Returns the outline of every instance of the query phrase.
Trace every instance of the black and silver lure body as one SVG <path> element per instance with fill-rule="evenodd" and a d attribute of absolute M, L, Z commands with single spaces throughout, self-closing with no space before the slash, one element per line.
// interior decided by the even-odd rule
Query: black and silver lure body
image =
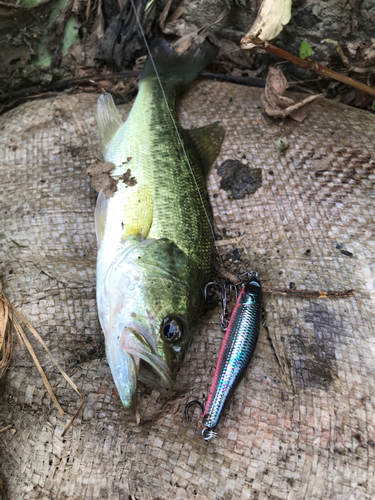
<path fill-rule="evenodd" d="M 244 284 L 238 297 L 227 328 L 220 352 L 214 378 L 204 411 L 202 436 L 207 442 L 217 435 L 214 431 L 225 405 L 229 400 L 238 384 L 242 378 L 254 352 L 258 338 L 260 325 L 261 298 L 262 294 L 261 286 L 257 277 L 252 277 L 250 281 Z"/>

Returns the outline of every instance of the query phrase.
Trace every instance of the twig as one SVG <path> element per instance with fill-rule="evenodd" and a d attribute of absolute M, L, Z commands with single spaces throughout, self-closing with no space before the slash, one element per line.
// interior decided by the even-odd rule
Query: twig
<path fill-rule="evenodd" d="M 135 78 L 141 75 L 141 71 L 129 71 L 119 73 L 103 74 L 81 77 L 67 79 L 49 84 L 44 84 L 14 91 L 4 94 L 0 94 L 0 103 L 4 103 L 0 108 L 0 114 L 9 110 L 29 99 L 53 97 L 56 96 L 58 91 L 61 91 L 87 83 L 94 83 L 103 80 L 109 80 L 125 78 Z M 201 72 L 199 76 L 202 78 L 207 79 L 237 84 L 245 86 L 261 88 L 265 88 L 265 80 L 260 78 L 250 77 L 237 77 L 226 74 L 206 72 Z M 306 92 L 302 89 L 297 89 L 297 91 Z"/>
<path fill-rule="evenodd" d="M 53 91 L 64 90 L 70 87 L 81 85 L 85 83 L 92 83 L 104 80 L 110 80 L 124 78 L 130 78 L 139 77 L 142 71 L 125 71 L 125 72 L 106 74 L 100 74 L 82 77 L 71 78 L 50 83 L 51 84 L 44 84 L 6 93 L 7 94 L 0 94 L 0 102 L 7 102 L 13 99 L 18 99 L 28 97 L 35 95 Z M 199 76 L 209 79 L 214 79 L 242 85 L 258 87 L 265 87 L 265 79 L 243 77 L 235 77 L 230 75 L 206 72 L 202 72 Z"/>
<path fill-rule="evenodd" d="M 125 71 L 125 72 L 106 74 L 100 74 L 88 76 L 71 78 L 50 83 L 51 84 L 43 84 L 36 86 L 30 87 L 26 89 L 22 89 L 4 94 L 0 94 L 0 102 L 4 102 L 8 100 L 32 96 L 32 95 L 41 93 L 59 90 L 63 90 L 70 87 L 80 85 L 86 83 L 90 83 L 105 80 L 111 80 L 119 78 L 131 78 L 140 76 L 140 71 Z"/>
<path fill-rule="evenodd" d="M 294 289 L 278 288 L 263 286 L 262 287 L 263 292 L 275 295 L 291 297 L 306 298 L 347 298 L 355 295 L 355 290 L 331 291 L 298 290 Z M 238 276 L 231 273 L 229 271 L 221 270 L 220 273 L 223 276 L 228 280 L 235 285 L 239 284 L 241 281 Z"/>
<path fill-rule="evenodd" d="M 367 85 L 342 74 L 332 70 L 315 61 L 314 61 L 309 58 L 303 60 L 296 56 L 267 42 L 260 39 L 258 35 L 253 35 L 246 41 L 252 43 L 258 47 L 262 48 L 305 69 L 315 72 L 323 76 L 331 78 L 366 92 L 375 97 L 375 89 Z"/>
<path fill-rule="evenodd" d="M 12 427 L 11 423 L 10 425 L 7 426 L 1 429 L 0 428 L 0 433 L 4 432 Z"/>
<path fill-rule="evenodd" d="M 318 291 L 306 290 L 286 289 L 282 289 L 263 286 L 262 288 L 264 292 L 270 294 L 290 297 L 307 298 L 347 298 L 355 295 L 355 290 L 333 291 Z"/>
<path fill-rule="evenodd" d="M 231 75 L 207 72 L 202 72 L 199 76 L 204 78 L 211 79 L 224 82 L 233 83 L 240 85 L 252 87 L 265 88 L 265 80 L 260 78 L 250 77 L 236 77 Z"/>

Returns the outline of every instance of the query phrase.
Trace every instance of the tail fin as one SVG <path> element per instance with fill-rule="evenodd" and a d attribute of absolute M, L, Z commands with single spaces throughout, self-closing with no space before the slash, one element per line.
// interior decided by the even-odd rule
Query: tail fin
<path fill-rule="evenodd" d="M 165 40 L 156 39 L 151 43 L 150 50 L 152 55 L 152 59 L 148 56 L 141 75 L 141 81 L 157 78 L 155 71 L 155 66 L 164 90 L 174 88 L 179 92 L 183 91 L 209 63 L 213 61 L 218 53 L 219 49 L 207 41 L 198 46 L 192 47 L 182 54 L 178 54 Z"/>

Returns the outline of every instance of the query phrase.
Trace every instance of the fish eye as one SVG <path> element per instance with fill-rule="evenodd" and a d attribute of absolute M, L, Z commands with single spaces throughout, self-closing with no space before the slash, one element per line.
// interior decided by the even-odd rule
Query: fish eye
<path fill-rule="evenodd" d="M 183 334 L 183 329 L 181 323 L 178 319 L 169 317 L 163 321 L 162 330 L 162 335 L 165 340 L 172 343 L 182 338 Z"/>

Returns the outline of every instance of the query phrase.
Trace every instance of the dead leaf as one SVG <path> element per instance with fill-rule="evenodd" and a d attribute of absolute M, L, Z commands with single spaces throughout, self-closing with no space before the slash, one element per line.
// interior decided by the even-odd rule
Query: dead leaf
<path fill-rule="evenodd" d="M 373 101 L 374 98 L 366 92 L 358 89 L 356 89 L 356 98 L 354 104 L 355 107 L 365 107 L 370 106 Z"/>
<path fill-rule="evenodd" d="M 175 12 L 168 18 L 168 22 L 173 21 L 178 19 L 182 16 L 184 11 L 180 8 L 177 8 Z"/>
<path fill-rule="evenodd" d="M 239 46 L 234 42 L 230 40 L 224 39 L 217 39 L 216 43 L 220 49 L 219 53 L 217 57 L 217 61 L 230 64 L 229 71 L 233 74 L 232 72 L 237 70 L 241 73 L 237 76 L 243 76 L 243 71 L 248 70 L 252 72 L 252 76 L 256 77 L 255 73 L 259 70 L 253 70 L 254 64 L 254 56 L 247 51 L 242 51 Z"/>
<path fill-rule="evenodd" d="M 142 71 L 143 67 L 147 58 L 147 56 L 145 55 L 137 58 L 135 64 L 133 68 L 134 71 Z"/>
<path fill-rule="evenodd" d="M 78 64 L 83 64 L 85 59 L 85 56 L 82 47 L 79 43 L 75 43 L 69 48 L 68 53 L 72 55 L 72 56 Z"/>
<path fill-rule="evenodd" d="M 110 174 L 115 167 L 114 163 L 103 161 L 95 161 L 87 168 L 86 168 L 85 172 L 92 177 L 92 188 L 98 192 L 103 191 L 103 193 L 107 198 L 112 196 L 117 190 L 117 184 L 118 180 L 113 179 Z"/>
<path fill-rule="evenodd" d="M 371 42 L 364 44 L 363 48 L 361 48 L 361 55 L 364 61 L 366 62 L 370 61 L 372 62 L 375 58 L 375 39 L 373 38 L 372 37 Z"/>
<path fill-rule="evenodd" d="M 205 25 L 201 28 L 198 28 L 194 23 L 189 23 L 182 19 L 173 20 L 166 23 L 163 28 L 163 34 L 176 35 L 179 39 L 170 44 L 177 53 L 181 54 L 190 48 L 193 44 L 198 46 L 203 43 L 206 38 L 209 38 L 211 42 L 217 45 L 215 37 L 209 33 L 209 28 L 222 21 L 225 16 L 224 12 L 221 16 L 213 22 Z"/>
<path fill-rule="evenodd" d="M 358 39 L 357 41 L 349 42 L 346 43 L 347 48 L 351 56 L 356 56 L 357 51 L 361 43 Z"/>
<path fill-rule="evenodd" d="M 102 9 L 102 0 L 98 0 L 95 7 L 91 10 L 96 10 L 95 17 L 95 21 L 90 35 L 87 41 L 84 45 L 85 61 L 87 67 L 95 67 L 95 61 L 101 56 L 99 55 L 100 49 L 100 44 L 97 42 L 104 36 L 105 30 L 105 24 L 104 17 Z M 86 16 L 89 8 L 89 3 L 87 5 Z"/>
<path fill-rule="evenodd" d="M 253 36 L 260 32 L 259 36 L 262 40 L 266 41 L 274 39 L 282 30 L 285 25 L 289 23 L 291 16 L 292 0 L 263 0 L 263 1 L 259 9 L 257 17 L 246 36 L 241 41 L 241 49 L 251 49 L 255 47 L 255 45 L 248 41 Z"/>
<path fill-rule="evenodd" d="M 106 80 L 100 80 L 97 84 L 98 89 L 102 90 L 100 91 L 104 91 L 108 92 L 113 88 L 113 84 L 110 81 Z"/>
<path fill-rule="evenodd" d="M 160 16 L 159 15 L 158 23 L 160 28 L 164 33 L 164 28 L 169 11 L 173 2 L 173 0 L 168 0 Z"/>
<path fill-rule="evenodd" d="M 193 44 L 197 37 L 197 33 L 192 32 L 194 33 L 187 34 L 185 35 L 175 42 L 170 45 L 174 48 L 174 49 L 176 53 L 181 54 L 188 50 Z"/>
<path fill-rule="evenodd" d="M 261 97 L 262 103 L 268 116 L 286 118 L 284 117 L 289 116 L 300 123 L 306 118 L 307 112 L 304 106 L 310 102 L 318 98 L 323 96 L 323 94 L 309 96 L 305 99 L 297 103 L 291 98 L 283 95 L 284 91 L 288 88 L 288 83 L 281 69 L 277 66 L 273 67 L 271 66 L 268 72 L 265 89 Z"/>
<path fill-rule="evenodd" d="M 166 24 L 163 29 L 163 33 L 169 35 L 173 35 L 181 37 L 194 33 L 198 33 L 199 29 L 195 24 L 189 23 L 182 19 L 176 19 L 178 20 L 171 21 Z"/>
<path fill-rule="evenodd" d="M 312 163 L 312 168 L 313 172 L 317 173 L 318 172 L 329 170 L 331 166 L 331 159 L 327 157 L 324 158 L 316 160 Z"/>

